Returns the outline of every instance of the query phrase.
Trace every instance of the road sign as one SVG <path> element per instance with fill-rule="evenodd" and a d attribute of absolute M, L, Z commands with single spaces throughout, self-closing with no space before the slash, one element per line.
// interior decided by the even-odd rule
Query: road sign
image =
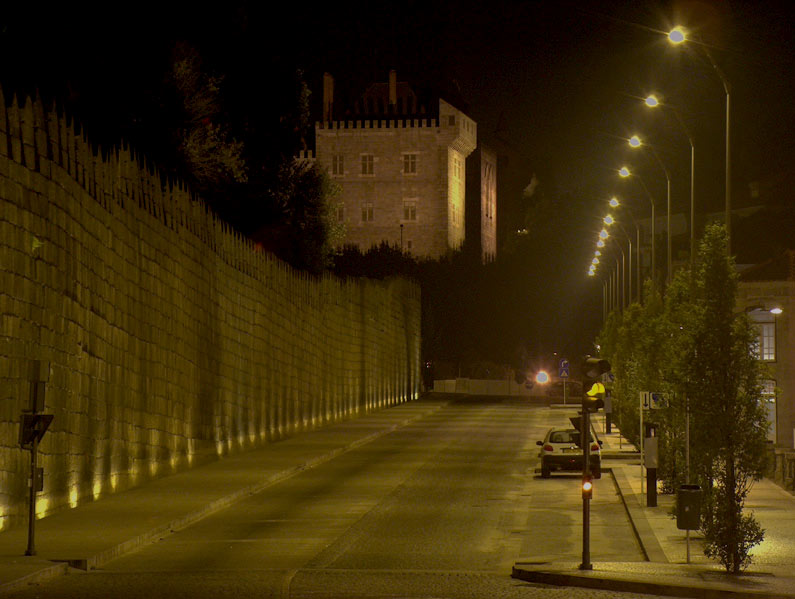
<path fill-rule="evenodd" d="M 641 391 L 640 394 L 642 409 L 657 409 L 663 407 L 665 404 L 665 399 L 662 393 L 655 392 Z"/>
<path fill-rule="evenodd" d="M 559 378 L 569 378 L 569 361 L 565 359 L 561 359 L 559 363 Z"/>

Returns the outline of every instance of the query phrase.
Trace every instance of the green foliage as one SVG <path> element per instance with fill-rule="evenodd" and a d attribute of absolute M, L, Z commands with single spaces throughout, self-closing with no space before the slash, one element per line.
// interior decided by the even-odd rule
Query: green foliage
<path fill-rule="evenodd" d="M 763 475 L 766 464 L 766 416 L 761 398 L 762 367 L 751 351 L 756 333 L 745 314 L 736 314 L 738 279 L 732 258 L 727 256 L 727 238 L 724 226 L 707 226 L 693 271 L 687 268 L 677 271 L 663 298 L 647 285 L 644 306 L 632 305 L 621 315 L 611 314 L 599 338 L 606 357 L 611 361 L 617 380 L 614 390 L 619 425 L 630 440 L 637 442 L 638 391 L 664 391 L 668 406 L 652 412 L 660 431 L 660 462 L 658 471 L 667 491 L 673 491 L 687 479 L 702 486 L 706 508 L 701 517 L 707 555 L 735 574 L 751 564 L 750 549 L 763 539 L 763 532 L 752 516 L 742 512 L 750 486 Z M 690 429 L 690 464 L 687 476 L 685 429 L 689 411 Z"/>

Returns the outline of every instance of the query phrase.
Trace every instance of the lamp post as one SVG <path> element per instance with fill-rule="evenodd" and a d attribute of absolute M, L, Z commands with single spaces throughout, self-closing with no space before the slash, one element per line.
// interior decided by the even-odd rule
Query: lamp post
<path fill-rule="evenodd" d="M 731 253 L 731 170 L 730 147 L 730 85 L 725 75 L 714 60 L 707 46 L 703 44 L 699 44 L 710 63 L 720 79 L 724 89 L 725 95 L 725 217 L 727 233 L 727 251 L 730 256 Z M 668 37 L 669 42 L 674 45 L 680 45 L 689 40 L 685 30 L 682 26 L 677 26 L 669 32 Z"/>
<path fill-rule="evenodd" d="M 670 175 L 668 170 L 653 147 L 642 143 L 638 136 L 634 135 L 629 140 L 629 146 L 635 149 L 643 147 L 649 147 L 658 164 L 662 170 L 666 179 L 667 189 L 667 215 L 666 220 L 667 236 L 667 260 L 666 283 L 670 282 L 671 275 L 672 259 L 671 226 L 671 184 Z"/>
<path fill-rule="evenodd" d="M 651 204 L 651 278 L 654 283 L 655 280 L 655 271 L 656 257 L 655 246 L 656 224 L 655 202 L 648 189 L 640 176 L 632 174 L 628 167 L 624 166 L 619 169 L 618 173 L 621 178 L 628 178 L 632 176 L 637 177 L 645 191 Z"/>
<path fill-rule="evenodd" d="M 690 264 L 692 268 L 694 262 L 695 250 L 695 199 L 694 188 L 695 150 L 694 139 L 689 129 L 685 124 L 679 112 L 672 108 L 667 106 L 674 114 L 678 122 L 684 131 L 688 139 L 691 149 L 690 180 Z M 645 105 L 651 108 L 655 108 L 662 105 L 658 99 L 653 95 L 649 95 L 644 101 Z"/>

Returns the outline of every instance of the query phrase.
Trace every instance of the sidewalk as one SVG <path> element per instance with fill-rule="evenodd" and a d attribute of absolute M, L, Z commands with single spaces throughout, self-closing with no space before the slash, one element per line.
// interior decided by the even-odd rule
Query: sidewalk
<path fill-rule="evenodd" d="M 85 569 L 96 568 L 112 559 L 220 510 L 240 499 L 369 442 L 441 409 L 448 402 L 443 398 L 421 399 L 313 431 L 248 452 L 232 456 L 180 473 L 153 481 L 140 487 L 65 510 L 36 522 L 35 535 L 36 556 L 24 556 L 27 545 L 27 526 L 0 533 L 0 595 L 63 574 L 69 566 Z"/>
<path fill-rule="evenodd" d="M 616 426 L 610 436 L 603 433 L 603 423 L 598 421 L 597 432 L 602 440 L 603 471 L 611 471 L 637 538 L 648 560 L 644 562 L 624 562 L 594 563 L 591 571 L 578 570 L 579 562 L 555 563 L 535 563 L 529 560 L 515 563 L 513 578 L 539 583 L 681 597 L 716 598 L 795 598 L 795 497 L 766 478 L 757 482 L 750 493 L 745 507 L 753 512 L 765 530 L 765 542 L 751 550 L 755 560 L 745 573 L 739 576 L 728 575 L 718 563 L 705 557 L 697 530 L 690 533 L 690 563 L 687 563 L 686 531 L 678 530 L 672 515 L 674 496 L 657 494 L 657 507 L 646 507 L 645 480 L 642 494 L 639 455 L 627 441 L 621 438 Z M 603 475 L 603 481 L 610 480 Z"/>

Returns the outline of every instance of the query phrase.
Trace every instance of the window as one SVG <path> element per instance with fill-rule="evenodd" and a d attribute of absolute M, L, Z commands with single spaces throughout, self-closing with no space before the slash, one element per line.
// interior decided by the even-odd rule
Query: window
<path fill-rule="evenodd" d="M 772 361 L 776 359 L 775 344 L 775 323 L 760 323 L 759 325 L 760 334 L 759 357 L 761 360 L 768 361 Z"/>
<path fill-rule="evenodd" d="M 361 157 L 361 175 L 374 175 L 374 156 L 371 154 L 362 154 Z"/>
<path fill-rule="evenodd" d="M 455 115 L 449 115 L 448 120 L 448 125 L 451 126 L 455 126 L 456 122 L 456 120 Z"/>
<path fill-rule="evenodd" d="M 336 175 L 340 176 L 344 174 L 344 158 L 342 154 L 336 154 L 332 156 L 332 175 Z"/>
<path fill-rule="evenodd" d="M 374 214 L 373 207 L 372 203 L 369 202 L 362 205 L 362 222 L 372 222 Z"/>
<path fill-rule="evenodd" d="M 406 241 L 406 249 L 408 250 L 412 250 L 413 244 L 412 239 L 411 241 L 410 239 Z"/>
<path fill-rule="evenodd" d="M 344 208 L 344 204 L 340 203 L 337 207 L 337 221 L 340 222 L 344 222 L 345 213 Z"/>
<path fill-rule="evenodd" d="M 776 361 L 776 337 L 775 320 L 774 316 L 769 310 L 757 308 L 749 311 L 749 316 L 757 332 L 757 338 L 753 345 L 752 350 L 755 357 L 760 360 L 767 361 Z"/>
<path fill-rule="evenodd" d="M 409 154 L 403 154 L 403 174 L 416 174 L 417 170 L 417 155 L 413 153 Z"/>
<path fill-rule="evenodd" d="M 775 385 L 775 381 L 770 379 L 762 381 L 762 399 L 766 401 L 771 403 L 776 401 Z"/>
<path fill-rule="evenodd" d="M 416 221 L 416 200 L 404 200 L 403 205 L 403 221 Z"/>

